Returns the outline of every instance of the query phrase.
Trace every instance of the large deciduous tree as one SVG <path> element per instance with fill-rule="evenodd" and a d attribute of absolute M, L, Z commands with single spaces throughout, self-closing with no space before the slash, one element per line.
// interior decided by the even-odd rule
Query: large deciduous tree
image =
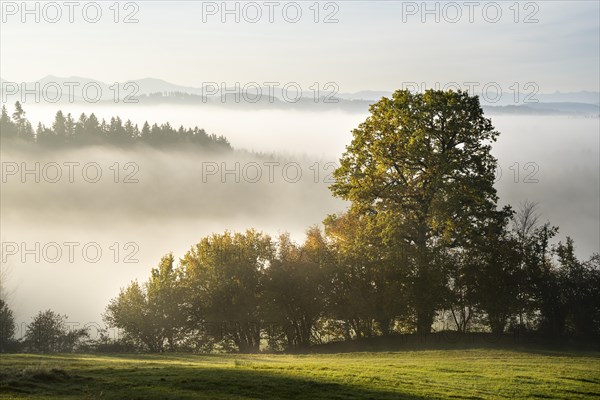
<path fill-rule="evenodd" d="M 344 336 L 360 338 L 373 336 L 378 333 L 385 335 L 390 334 L 397 319 L 406 317 L 406 297 L 404 269 L 399 267 L 404 265 L 405 259 L 403 250 L 395 248 L 391 250 L 381 241 L 381 233 L 386 227 L 385 221 L 379 221 L 375 216 L 363 215 L 350 212 L 340 215 L 331 215 L 324 220 L 325 230 L 333 257 L 330 261 L 330 287 L 328 299 L 329 316 L 344 323 Z"/>
<path fill-rule="evenodd" d="M 182 260 L 185 273 L 188 298 L 188 306 L 192 313 L 190 317 L 198 326 L 207 325 L 211 334 L 225 341 L 233 342 L 240 352 L 255 352 L 259 350 L 261 329 L 264 311 L 262 277 L 264 270 L 274 258 L 274 247 L 270 237 L 254 230 L 249 230 L 244 233 L 232 233 L 217 234 L 204 238 L 187 253 Z"/>
<path fill-rule="evenodd" d="M 326 244 L 320 230 L 313 227 L 307 231 L 307 239 L 300 247 L 292 242 L 288 234 L 281 235 L 278 245 L 278 252 L 277 256 L 266 270 L 264 277 L 266 315 L 268 323 L 273 325 L 268 326 L 271 342 L 275 342 L 280 333 L 285 337 L 285 349 L 291 349 L 307 347 L 315 341 L 315 333 L 317 322 L 323 315 L 325 310 L 325 301 L 327 289 L 326 262 L 327 255 Z"/>
<path fill-rule="evenodd" d="M 363 214 L 383 214 L 391 222 L 383 234 L 390 236 L 386 240 L 399 248 L 408 249 L 410 257 L 409 270 L 412 303 L 416 317 L 417 332 L 424 333 L 430 331 L 435 311 L 442 303 L 446 279 L 443 270 L 436 262 L 446 249 L 463 245 L 474 235 L 481 233 L 482 225 L 490 213 L 495 212 L 497 198 L 494 186 L 496 159 L 490 154 L 491 144 L 498 136 L 490 120 L 484 117 L 478 98 L 463 92 L 429 90 L 421 94 L 413 94 L 405 90 L 395 91 L 391 98 L 384 98 L 370 107 L 370 116 L 353 131 L 353 140 L 340 160 L 341 165 L 335 172 L 336 181 L 331 187 L 334 194 L 352 202 L 352 208 Z"/>
<path fill-rule="evenodd" d="M 519 295 L 526 277 L 525 272 L 521 267 L 521 254 L 518 247 L 518 242 L 508 229 L 509 221 L 513 213 L 511 209 L 507 207 L 502 212 L 498 212 L 495 219 L 488 222 L 487 232 L 474 238 L 463 255 L 462 266 L 468 290 L 467 297 L 477 308 L 485 312 L 485 320 L 493 333 L 502 334 L 510 318 L 518 314 L 521 309 L 522 300 Z"/>
<path fill-rule="evenodd" d="M 180 270 L 173 267 L 174 259 L 171 253 L 162 258 L 157 268 L 153 268 L 149 280 L 143 285 L 133 281 L 127 288 L 122 289 L 118 297 L 112 300 L 107 307 L 103 318 L 108 325 L 120 329 L 126 339 L 146 348 L 151 352 L 174 351 L 178 342 L 183 339 L 186 323 L 186 315 L 182 307 L 183 301 L 183 289 L 180 277 Z"/>

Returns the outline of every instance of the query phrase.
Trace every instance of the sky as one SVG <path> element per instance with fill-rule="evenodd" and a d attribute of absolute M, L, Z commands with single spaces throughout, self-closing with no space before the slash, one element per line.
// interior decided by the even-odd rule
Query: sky
<path fill-rule="evenodd" d="M 56 9 L 40 3 L 37 12 L 26 14 L 20 2 L 3 2 L 0 47 L 0 77 L 16 82 L 37 80 L 47 75 L 87 77 L 110 82 L 152 77 L 183 85 L 200 86 L 205 82 L 260 82 L 298 82 L 305 91 L 315 83 L 337 82 L 341 92 L 368 90 L 393 90 L 413 81 L 430 87 L 455 82 L 463 86 L 474 81 L 482 87 L 491 82 L 498 83 L 506 93 L 516 83 L 521 86 L 534 81 L 541 92 L 599 90 L 600 3 L 595 1 L 476 2 L 478 6 L 469 6 L 469 2 L 407 2 L 395 1 L 277 2 L 271 9 L 268 2 L 190 2 L 159 1 L 120 2 L 118 17 L 112 2 L 98 2 L 101 14 L 96 23 L 86 22 L 94 20 L 96 9 L 82 2 L 72 10 L 73 23 L 69 22 L 69 8 L 59 1 L 60 19 Z M 27 8 L 35 11 L 35 2 L 29 2 Z M 227 14 L 224 7 L 235 12 Z M 298 7 L 302 14 L 296 19 Z"/>

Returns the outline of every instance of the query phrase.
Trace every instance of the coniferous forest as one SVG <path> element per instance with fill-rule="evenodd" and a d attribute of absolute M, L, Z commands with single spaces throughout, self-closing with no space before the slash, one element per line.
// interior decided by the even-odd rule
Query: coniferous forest
<path fill-rule="evenodd" d="M 93 113 L 88 116 L 82 113 L 76 121 L 71 114 L 64 115 L 62 111 L 58 110 L 50 128 L 38 122 L 35 131 L 20 102 L 16 102 L 11 118 L 5 106 L 2 107 L 0 119 L 0 130 L 3 140 L 10 141 L 16 140 L 33 143 L 48 148 L 58 148 L 97 145 L 108 145 L 124 147 L 139 144 L 144 144 L 157 147 L 165 147 L 179 145 L 195 145 L 214 150 L 230 150 L 231 146 L 223 136 L 210 135 L 198 127 L 186 129 L 182 126 L 177 129 L 171 126 L 168 122 L 160 125 L 145 122 L 141 128 L 129 120 L 124 122 L 117 116 L 111 118 L 108 122 L 104 120 L 99 121 Z"/>

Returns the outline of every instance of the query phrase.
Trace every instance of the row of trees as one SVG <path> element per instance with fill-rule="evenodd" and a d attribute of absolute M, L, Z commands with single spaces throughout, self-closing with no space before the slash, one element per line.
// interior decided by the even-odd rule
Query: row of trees
<path fill-rule="evenodd" d="M 16 101 L 15 110 L 11 117 L 3 105 L 0 117 L 0 134 L 3 140 L 10 140 L 19 139 L 26 142 L 34 142 L 47 147 L 81 146 L 90 145 L 109 144 L 117 146 L 125 146 L 137 143 L 142 143 L 154 146 L 161 146 L 194 144 L 212 150 L 230 150 L 231 146 L 225 137 L 207 134 L 204 130 L 197 127 L 187 129 L 182 126 L 177 129 L 166 123 L 161 125 L 145 122 L 141 129 L 129 120 L 124 123 L 120 117 L 112 117 L 109 122 L 99 120 L 93 113 L 88 116 L 83 112 L 77 121 L 70 114 L 64 115 L 62 111 L 57 112 L 51 127 L 47 127 L 39 123 L 35 132 L 20 103 Z"/>
<path fill-rule="evenodd" d="M 145 283 L 133 282 L 106 306 L 105 323 L 119 330 L 119 339 L 109 338 L 105 331 L 91 341 L 86 329 L 67 329 L 66 317 L 48 310 L 34 317 L 20 343 L 14 342 L 15 325 L 11 310 L 0 300 L 0 351 L 19 349 L 36 352 L 71 351 L 75 349 L 118 351 L 207 351 L 216 350 L 254 352 L 266 344 L 272 350 L 295 350 L 326 342 L 418 332 L 417 292 L 420 283 L 414 270 L 402 266 L 410 260 L 407 254 L 389 253 L 377 238 L 379 227 L 355 214 L 329 216 L 324 222 L 325 232 L 316 227 L 308 229 L 305 242 L 298 245 L 285 233 L 277 240 L 254 230 L 234 234 L 227 232 L 202 238 L 177 264 L 172 254 L 164 256 Z M 600 334 L 600 258 L 597 253 L 587 261 L 577 260 L 572 239 L 550 246 L 550 240 L 558 230 L 548 224 L 537 224 L 534 205 L 529 203 L 480 245 L 467 253 L 438 255 L 440 283 L 434 320 L 440 328 L 463 332 L 488 332 L 527 331 L 556 337 L 567 335 L 590 337 Z"/>
<path fill-rule="evenodd" d="M 15 340 L 16 326 L 12 310 L 8 306 L 5 300 L 0 299 L 0 352 L 22 350 L 45 353 L 54 352 L 69 352 L 74 350 L 81 344 L 82 340 L 89 338 L 87 329 L 70 329 L 67 323 L 67 317 L 56 313 L 50 310 L 40 311 L 27 326 L 26 332 L 21 340 Z"/>
<path fill-rule="evenodd" d="M 385 227 L 379 226 L 372 220 L 350 213 L 327 217 L 324 232 L 315 227 L 308 230 L 305 242 L 298 246 L 283 234 L 276 243 L 268 235 L 252 230 L 241 233 L 214 234 L 201 240 L 175 265 L 172 254 L 164 257 L 145 283 L 133 282 L 108 304 L 105 315 L 107 325 L 120 329 L 126 342 L 148 351 L 205 350 L 216 348 L 246 352 L 258 351 L 262 343 L 275 350 L 290 350 L 330 341 L 419 332 L 419 303 L 424 295 L 436 303 L 432 321 L 461 332 L 486 331 L 499 334 L 511 330 L 525 330 L 553 336 L 570 335 L 591 336 L 600 333 L 600 258 L 597 254 L 584 263 L 576 258 L 571 238 L 552 246 L 548 242 L 557 230 L 551 226 L 532 223 L 532 205 L 527 205 L 521 215 L 516 214 L 466 253 L 440 252 L 434 255 L 437 269 L 431 273 L 431 285 L 437 292 L 419 293 L 423 286 L 406 250 L 390 252 L 377 237 Z"/>

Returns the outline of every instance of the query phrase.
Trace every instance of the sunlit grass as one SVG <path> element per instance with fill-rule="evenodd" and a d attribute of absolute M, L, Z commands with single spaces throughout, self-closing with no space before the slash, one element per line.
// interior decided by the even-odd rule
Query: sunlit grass
<path fill-rule="evenodd" d="M 163 355 L 1 355 L 0 360 L 0 398 L 7 399 L 39 398 L 44 399 L 86 398 L 91 399 L 277 399 L 370 399 L 487 398 L 600 398 L 600 353 L 533 352 L 498 350 L 445 350 L 367 353 L 354 353 L 331 355 L 192 355 L 185 354 Z"/>

